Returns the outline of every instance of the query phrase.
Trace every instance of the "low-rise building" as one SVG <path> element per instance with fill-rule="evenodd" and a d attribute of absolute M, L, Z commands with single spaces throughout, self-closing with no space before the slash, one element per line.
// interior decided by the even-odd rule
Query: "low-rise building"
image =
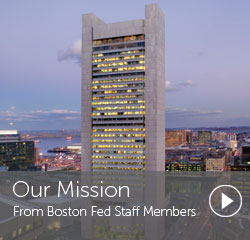
<path fill-rule="evenodd" d="M 225 155 L 223 156 L 211 157 L 207 157 L 206 160 L 206 171 L 224 171 L 226 164 L 225 166 L 226 161 L 225 159 Z"/>
<path fill-rule="evenodd" d="M 203 165 L 201 161 L 180 161 L 176 162 L 172 162 L 166 163 L 166 171 L 202 171 L 203 169 Z"/>

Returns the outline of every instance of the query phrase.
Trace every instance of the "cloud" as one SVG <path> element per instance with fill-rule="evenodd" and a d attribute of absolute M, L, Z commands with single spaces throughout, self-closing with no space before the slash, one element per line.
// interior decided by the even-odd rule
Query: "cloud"
<path fill-rule="evenodd" d="M 172 92 L 179 91 L 186 87 L 189 87 L 194 85 L 194 82 L 192 80 L 188 80 L 186 81 L 177 83 L 169 82 L 171 81 L 166 81 L 166 91 L 168 92 Z"/>
<path fill-rule="evenodd" d="M 219 110 L 209 111 L 205 111 L 198 109 L 192 109 L 192 110 L 184 108 L 168 107 L 166 108 L 166 112 L 167 116 L 169 113 L 173 118 L 173 116 L 176 117 L 197 117 L 211 116 L 217 115 L 223 113 L 223 111 Z"/>
<path fill-rule="evenodd" d="M 81 61 L 81 40 L 76 40 L 78 41 L 74 41 L 70 47 L 66 50 L 65 51 L 61 51 L 59 52 L 57 57 L 58 61 L 72 60 L 76 60 L 77 63 L 80 63 Z"/>
<path fill-rule="evenodd" d="M 38 130 L 42 129 L 46 130 L 51 129 L 49 130 L 64 129 L 80 129 L 81 123 L 81 113 L 78 111 L 69 110 L 65 109 L 53 109 L 51 110 L 40 110 L 20 112 L 5 110 L 7 111 L 0 111 L 0 129 L 13 129 L 24 130 Z"/>
<path fill-rule="evenodd" d="M 80 112 L 76 111 L 61 109 L 54 109 L 49 111 L 43 110 L 39 110 L 27 112 L 22 112 L 16 113 L 8 111 L 1 111 L 0 114 L 0 121 L 11 122 L 11 123 L 16 122 L 33 122 L 37 121 L 40 122 L 45 122 L 61 120 L 67 120 L 80 119 Z"/>

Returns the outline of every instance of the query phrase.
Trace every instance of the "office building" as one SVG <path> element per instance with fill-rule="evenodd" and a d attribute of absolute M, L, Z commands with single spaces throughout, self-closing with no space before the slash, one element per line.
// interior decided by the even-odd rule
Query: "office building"
<path fill-rule="evenodd" d="M 242 164 L 250 164 L 250 146 L 246 145 L 248 146 L 242 146 L 241 149 L 241 160 Z"/>
<path fill-rule="evenodd" d="M 174 147 L 176 147 L 182 145 L 186 145 L 191 144 L 193 143 L 192 138 L 192 131 L 188 130 L 166 130 L 165 135 L 165 146 L 169 148 Z"/>
<path fill-rule="evenodd" d="M 82 170 L 95 170 L 148 170 L 165 171 L 165 165 L 165 65 L 165 16 L 157 4 L 150 4 L 145 7 L 145 19 L 107 24 L 93 14 L 84 14 L 82 24 Z"/>
<path fill-rule="evenodd" d="M 201 145 L 210 145 L 212 142 L 212 132 L 210 131 L 199 131 L 198 134 L 198 144 Z"/>
<path fill-rule="evenodd" d="M 0 133 L 0 165 L 1 167 L 5 167 L 9 170 L 11 171 L 28 170 L 34 170 L 35 158 L 35 152 L 34 141 L 23 141 L 17 131 L 13 130 L 9 131 L 1 130 Z"/>

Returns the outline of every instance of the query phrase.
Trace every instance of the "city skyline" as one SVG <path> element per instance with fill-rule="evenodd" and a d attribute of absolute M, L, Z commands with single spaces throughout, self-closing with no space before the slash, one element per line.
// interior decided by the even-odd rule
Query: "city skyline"
<path fill-rule="evenodd" d="M 37 2 L 35 6 L 29 1 L 22 1 L 22 3 L 2 2 L 0 9 L 2 20 L 0 24 L 1 33 L 0 48 L 1 53 L 0 62 L 2 68 L 0 72 L 1 85 L 4 90 L 1 95 L 0 120 L 0 129 L 16 129 L 23 130 L 46 129 L 67 129 L 80 128 L 80 95 L 81 73 L 80 62 L 81 14 L 90 12 L 94 12 L 107 23 L 144 18 L 144 12 L 142 6 L 153 1 L 128 1 L 120 12 L 120 4 L 109 1 L 103 3 L 99 1 L 90 1 L 86 4 L 82 1 L 77 1 L 73 4 L 65 1 L 45 2 Z M 250 110 L 245 107 L 248 100 L 248 95 L 250 71 L 248 67 L 250 52 L 249 42 L 250 38 L 249 27 L 250 23 L 248 13 L 250 3 L 242 0 L 241 5 L 236 3 L 223 1 L 210 1 L 205 4 L 194 1 L 177 3 L 173 1 L 156 1 L 165 13 L 166 17 L 166 68 L 167 102 L 166 128 L 173 128 L 250 126 Z"/>

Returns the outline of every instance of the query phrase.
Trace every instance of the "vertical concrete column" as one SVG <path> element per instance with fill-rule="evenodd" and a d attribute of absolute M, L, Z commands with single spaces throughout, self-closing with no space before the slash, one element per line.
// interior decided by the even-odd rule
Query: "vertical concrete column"
<path fill-rule="evenodd" d="M 92 94 L 92 54 L 93 32 L 93 27 L 96 25 L 103 24 L 103 22 L 93 14 L 84 14 L 82 18 L 82 80 L 81 103 L 82 123 L 81 121 L 82 126 L 81 130 L 82 148 L 82 161 L 81 159 L 82 167 L 82 171 L 91 171 L 91 132 L 92 128 L 91 113 L 92 105 L 91 107 L 92 98 L 91 100 Z"/>
<path fill-rule="evenodd" d="M 82 116 L 81 129 L 82 153 L 82 158 L 81 162 L 82 166 L 82 171 L 91 171 L 91 158 L 92 154 L 91 147 L 92 121 L 91 117 L 92 109 L 92 68 L 93 34 L 93 29 L 95 25 L 103 24 L 103 22 L 93 14 L 84 14 L 82 17 L 82 70 L 81 109 Z M 93 231 L 93 225 L 92 218 L 87 218 L 83 216 L 81 219 L 81 235 L 82 239 L 92 239 Z M 91 175 L 87 175 L 87 173 L 84 173 L 84 183 L 91 185 Z M 86 201 L 83 201 L 83 208 L 89 209 L 91 205 L 91 199 L 87 199 Z"/>
<path fill-rule="evenodd" d="M 146 129 L 146 171 L 165 171 L 165 15 L 157 4 L 150 4 L 146 5 L 145 14 L 145 23 L 144 27 L 145 37 L 145 68 L 146 66 L 145 75 L 145 89 L 146 111 L 146 117 L 145 121 Z"/>

